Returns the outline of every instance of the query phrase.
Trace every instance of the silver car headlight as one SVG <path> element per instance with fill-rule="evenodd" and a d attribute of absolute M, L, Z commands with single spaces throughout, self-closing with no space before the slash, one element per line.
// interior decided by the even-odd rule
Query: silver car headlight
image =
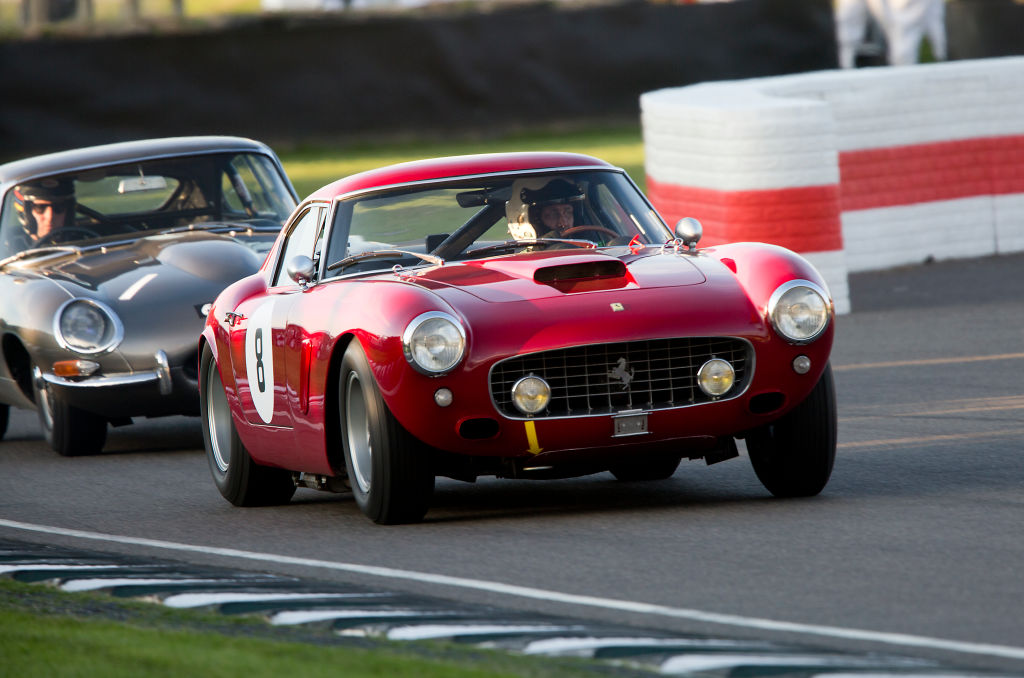
<path fill-rule="evenodd" d="M 832 311 L 831 304 L 828 294 L 816 284 L 805 280 L 793 280 L 779 286 L 774 292 L 769 300 L 768 309 L 769 318 L 776 331 L 784 338 L 793 343 L 802 344 L 811 342 L 822 334 L 828 326 Z"/>
<path fill-rule="evenodd" d="M 54 336 L 60 347 L 82 354 L 94 355 L 111 351 L 120 344 L 124 336 L 123 325 L 115 312 L 106 305 L 94 300 L 86 299 L 73 299 L 63 303 L 55 315 L 54 324 Z"/>
<path fill-rule="evenodd" d="M 405 356 L 416 370 L 431 376 L 437 376 L 452 370 L 463 358 L 466 344 L 465 330 L 459 320 L 447 313 L 433 311 L 419 315 L 407 326 L 402 338 Z"/>

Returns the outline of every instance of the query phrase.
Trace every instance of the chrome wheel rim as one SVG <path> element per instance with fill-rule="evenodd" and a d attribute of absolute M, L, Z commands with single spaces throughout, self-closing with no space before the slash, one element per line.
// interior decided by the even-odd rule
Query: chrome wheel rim
<path fill-rule="evenodd" d="M 355 481 L 360 491 L 364 494 L 369 493 L 371 485 L 372 463 L 372 450 L 366 402 L 358 376 L 353 372 L 347 376 L 345 394 L 346 433 L 350 460 Z"/>
<path fill-rule="evenodd" d="M 229 467 L 231 438 L 230 409 L 218 370 L 215 364 L 211 364 L 206 379 L 206 415 L 209 432 L 210 450 L 214 462 L 221 473 L 226 473 Z"/>

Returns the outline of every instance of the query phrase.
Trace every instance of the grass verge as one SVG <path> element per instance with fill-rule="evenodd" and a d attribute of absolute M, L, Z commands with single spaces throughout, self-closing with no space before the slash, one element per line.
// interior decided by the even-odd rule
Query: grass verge
<path fill-rule="evenodd" d="M 190 676 L 272 678 L 300 674 L 304 678 L 406 676 L 429 678 L 519 677 L 530 678 L 577 678 L 619 674 L 615 668 L 577 660 L 539 659 L 442 643 L 402 643 L 339 636 L 326 627 L 273 627 L 257 617 L 240 617 L 172 609 L 149 603 L 128 601 L 107 595 L 62 592 L 52 587 L 0 579 L 0 677 L 35 678 L 156 678 Z"/>
<path fill-rule="evenodd" d="M 641 189 L 645 190 L 641 128 L 638 123 L 567 131 L 549 130 L 514 133 L 489 139 L 466 138 L 447 140 L 386 141 L 370 144 L 303 146 L 287 149 L 277 148 L 280 157 L 299 194 L 303 198 L 322 186 L 344 176 L 385 165 L 417 159 L 477 153 L 517 151 L 570 151 L 594 156 L 626 170 Z"/>

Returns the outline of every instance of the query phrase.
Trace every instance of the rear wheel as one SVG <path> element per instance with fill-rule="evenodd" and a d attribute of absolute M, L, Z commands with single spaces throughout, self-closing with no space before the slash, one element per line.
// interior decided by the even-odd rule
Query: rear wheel
<path fill-rule="evenodd" d="M 97 454 L 103 449 L 107 435 L 107 419 L 68 404 L 43 378 L 40 370 L 36 368 L 33 372 L 33 386 L 37 412 L 46 440 L 54 451 L 63 456 L 76 456 Z"/>
<path fill-rule="evenodd" d="M 615 464 L 609 470 L 618 481 L 650 481 L 667 479 L 673 475 L 678 467 L 681 457 L 648 457 Z"/>
<path fill-rule="evenodd" d="M 290 471 L 256 464 L 239 438 L 232 416 L 218 368 L 208 344 L 203 350 L 200 366 L 200 409 L 204 441 L 209 465 L 213 479 L 220 493 L 231 503 L 238 506 L 261 506 L 287 503 L 296 490 Z"/>
<path fill-rule="evenodd" d="M 818 495 L 827 483 L 833 470 L 836 448 L 836 401 L 831 367 L 827 366 L 817 385 L 803 402 L 779 420 L 747 435 L 746 444 L 755 473 L 767 490 L 777 497 L 797 497 Z"/>
<path fill-rule="evenodd" d="M 364 353 L 357 341 L 352 341 L 346 350 L 341 365 L 339 385 L 340 420 L 347 472 L 355 501 L 364 514 L 376 523 L 393 524 L 421 521 L 428 508 L 434 485 L 434 477 L 428 449 L 404 429 L 394 417 L 383 400 Z"/>
<path fill-rule="evenodd" d="M 9 414 L 10 406 L 3 403 L 0 407 L 0 439 L 4 438 L 9 422 Z"/>

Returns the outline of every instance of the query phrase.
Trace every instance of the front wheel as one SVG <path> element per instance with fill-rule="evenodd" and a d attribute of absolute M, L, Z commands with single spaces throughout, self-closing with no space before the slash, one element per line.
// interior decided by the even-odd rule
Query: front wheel
<path fill-rule="evenodd" d="M 33 389 L 38 417 L 46 439 L 52 449 L 62 456 L 75 456 L 96 454 L 101 451 L 106 441 L 107 433 L 107 419 L 68 404 L 43 378 L 40 370 L 36 367 L 33 373 Z"/>
<path fill-rule="evenodd" d="M 749 434 L 746 439 L 747 449 L 756 475 L 768 491 L 778 497 L 801 497 L 818 495 L 827 484 L 833 468 L 836 450 L 837 426 L 836 400 L 831 366 L 827 366 L 821 378 L 805 400 L 780 419 Z"/>
<path fill-rule="evenodd" d="M 383 400 L 364 352 L 354 339 L 346 349 L 341 365 L 339 385 L 340 422 L 349 482 L 356 502 L 362 512 L 377 524 L 393 524 L 418 522 L 425 516 L 433 490 L 434 480 L 428 449 L 404 429 L 394 417 Z"/>
<path fill-rule="evenodd" d="M 296 490 L 290 471 L 261 465 L 254 462 L 238 436 L 218 368 L 210 348 L 207 344 L 203 350 L 200 366 L 200 408 L 203 436 L 208 461 L 213 479 L 222 496 L 236 506 L 267 506 L 287 503 Z"/>

